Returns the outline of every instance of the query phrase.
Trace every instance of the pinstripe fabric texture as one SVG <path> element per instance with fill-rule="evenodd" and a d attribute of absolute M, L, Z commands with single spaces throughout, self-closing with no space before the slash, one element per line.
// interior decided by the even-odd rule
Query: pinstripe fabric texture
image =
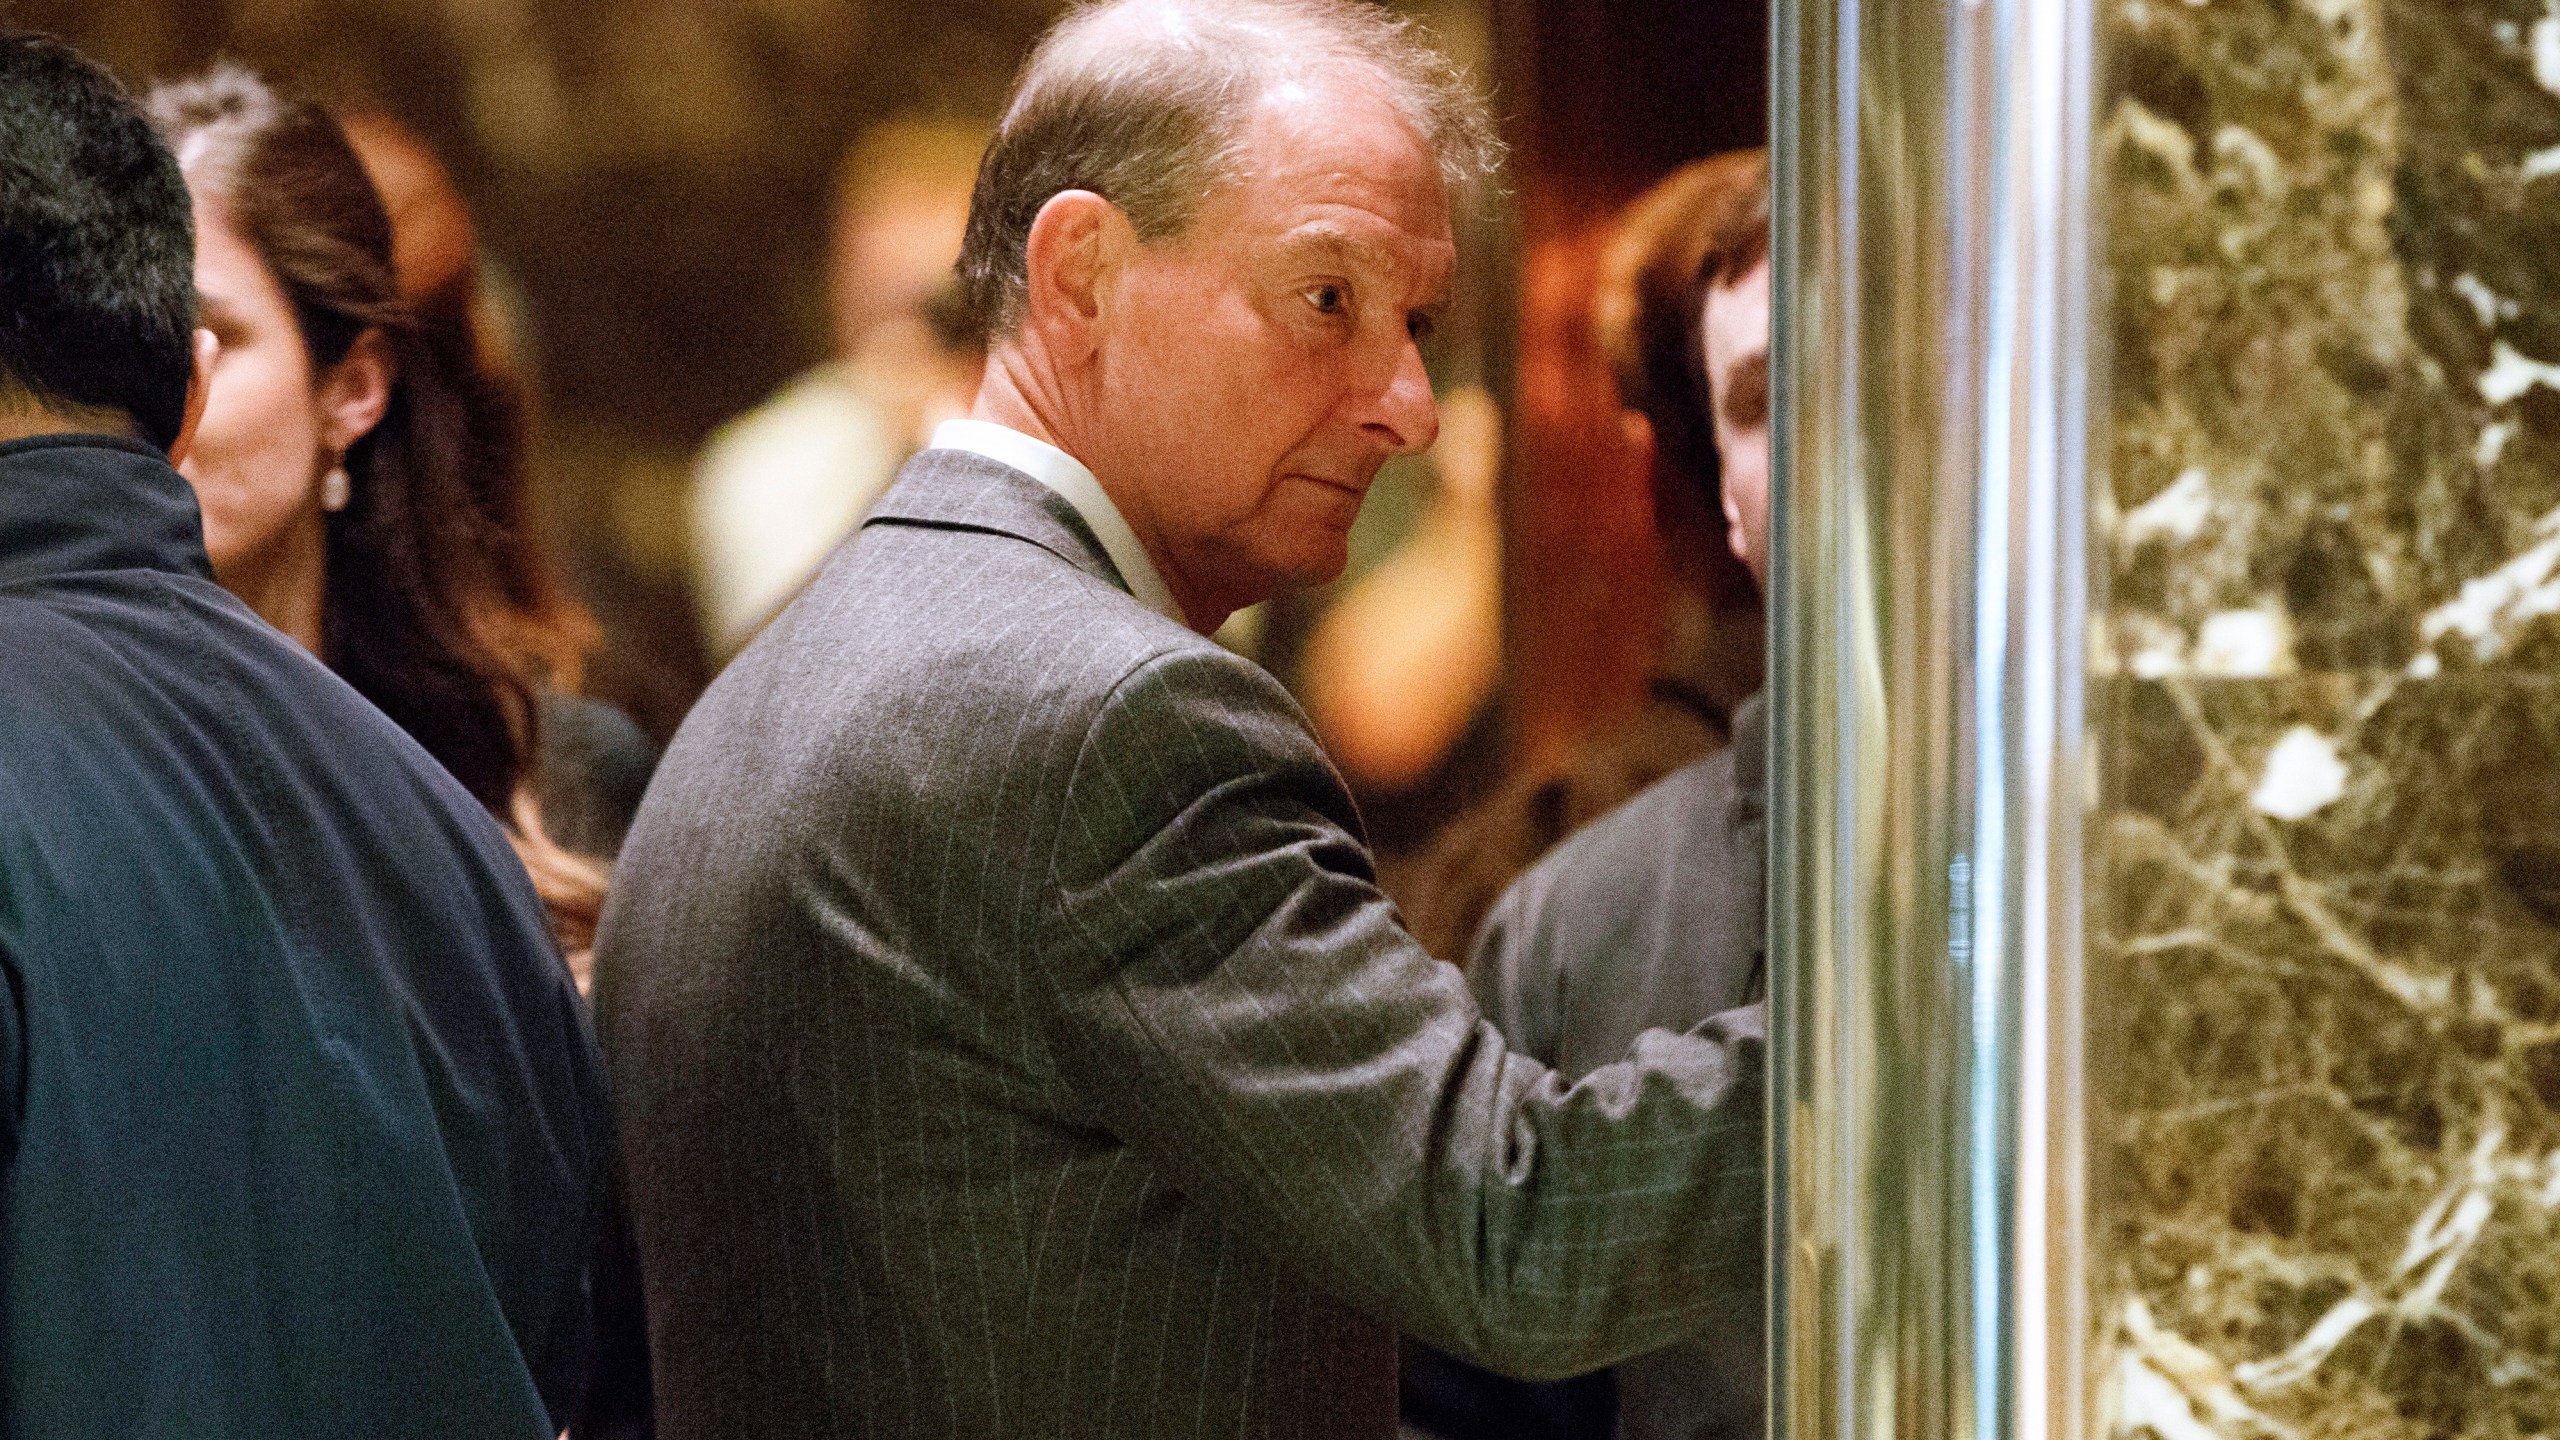
<path fill-rule="evenodd" d="M 716 683 L 668 751 L 622 858 L 600 946 L 598 1002 L 631 1164 L 665 1436 L 1384 1437 L 1394 1433 L 1394 1329 L 1523 1374 L 1570 1374 L 1666 1343 L 1759 1291 L 1763 1209 L 1758 1012 L 1641 1039 L 1631 1058 L 1573 1086 L 1502 1047 L 1455 971 L 1424 954 L 1374 886 L 1352 805 L 1292 701 L 1266 673 L 1135 603 L 1072 508 L 1027 477 L 976 455 L 927 451 L 802 597 Z"/>

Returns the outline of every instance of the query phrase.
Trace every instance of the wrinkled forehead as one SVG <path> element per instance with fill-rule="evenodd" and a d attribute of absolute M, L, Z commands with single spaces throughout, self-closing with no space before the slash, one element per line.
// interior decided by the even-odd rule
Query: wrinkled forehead
<path fill-rule="evenodd" d="M 1245 109 L 1240 136 L 1243 162 L 1252 170 L 1305 175 L 1343 168 L 1373 182 L 1431 197 L 1445 216 L 1450 196 L 1440 157 L 1429 135 L 1388 98 L 1393 81 L 1365 61 L 1325 62 L 1271 77 Z"/>
<path fill-rule="evenodd" d="M 1425 137 L 1394 107 L 1359 88 L 1355 77 L 1291 77 L 1275 82 L 1253 106 L 1241 135 L 1236 179 L 1208 199 L 1199 215 L 1203 229 L 1228 228 L 1243 242 L 1400 274 L 1423 289 L 1445 284 L 1455 261 L 1451 201 L 1438 159 Z"/>

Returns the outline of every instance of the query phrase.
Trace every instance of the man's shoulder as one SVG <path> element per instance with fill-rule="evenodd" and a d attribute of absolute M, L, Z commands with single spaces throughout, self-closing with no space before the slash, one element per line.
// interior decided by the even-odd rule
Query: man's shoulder
<path fill-rule="evenodd" d="M 760 684 L 794 675 L 816 677 L 854 667 L 899 689 L 933 693 L 984 691 L 988 702 L 1111 697 L 1129 677 L 1154 665 L 1194 676 L 1221 673 L 1251 691 L 1251 663 L 1143 603 L 1109 577 L 1101 547 L 1066 506 L 1027 477 L 973 455 L 929 451 L 913 460 L 857 537 L 836 554 L 805 595 L 741 657 Z M 1145 699 L 1152 693 L 1140 686 L 1123 698 Z"/>
<path fill-rule="evenodd" d="M 0 591 L 0 651 L 13 658 L 0 692 L 0 734 L 52 735 L 51 754 L 129 752 L 147 759 L 155 746 L 203 745 L 202 763 L 235 769 L 253 766 L 298 778 L 288 793 L 304 794 L 303 778 L 332 770 L 387 809 L 421 806 L 482 818 L 479 807 L 417 743 L 341 678 L 208 580 L 131 570 L 33 590 Z M 379 787 L 394 775 L 410 782 L 390 791 Z"/>
<path fill-rule="evenodd" d="M 943 526 L 873 524 L 833 559 L 819 581 L 715 680 L 670 747 L 652 791 L 760 805 L 827 795 L 862 809 L 927 797 L 938 813 L 966 794 L 1018 808 L 1030 793 L 1065 784 L 1087 751 L 1177 745 L 1206 717 L 1269 714 L 1287 698 L 1246 661 L 1139 603 L 1116 586 L 1027 539 L 995 531 Z"/>
<path fill-rule="evenodd" d="M 1034 541 L 998 530 L 894 524 L 872 524 L 834 558 L 809 591 L 741 657 L 751 676 L 761 669 L 773 680 L 795 675 L 817 680 L 845 665 L 922 690 L 987 689 L 991 697 L 1017 691 L 1107 694 L 1121 678 L 1158 658 L 1216 650 L 1215 644 L 1139 603 L 1125 591 Z"/>
<path fill-rule="evenodd" d="M 163 696 L 201 691 L 227 668 L 224 645 L 208 646 L 191 635 L 182 613 L 195 603 L 180 580 L 160 573 L 134 570 L 102 573 L 0 590 L 0 654 L 10 657 L 5 672 L 0 672 L 0 734 L 34 735 L 107 717 L 100 708 L 121 706 L 120 697 L 140 690 Z M 109 724 L 96 732 L 64 735 L 63 739 L 109 742 L 132 738 Z M 0 745 L 0 759 L 13 750 Z"/>
<path fill-rule="evenodd" d="M 1094 744 L 1152 748 L 1166 761 L 1193 771 L 1212 772 L 1272 765 L 1307 765 L 1332 773 L 1305 713 L 1285 687 L 1258 664 L 1194 633 L 1182 630 L 1180 639 L 1168 638 L 1131 652 L 1102 696 L 1090 728 Z"/>
<path fill-rule="evenodd" d="M 1523 873 L 1514 890 L 1542 904 L 1574 905 L 1650 887 L 1665 869 L 1690 862 L 1695 848 L 1690 839 L 1715 823 L 1734 796 L 1734 752 L 1728 745 L 1677 769 L 1568 837 Z"/>
<path fill-rule="evenodd" d="M 77 836 L 82 847 L 120 862 L 173 853 L 214 891 L 293 891 L 287 910 L 310 894 L 333 895 L 342 916 L 398 914 L 401 928 L 433 931 L 426 916 L 447 921 L 442 963 L 514 951 L 552 971 L 540 905 L 492 816 L 416 741 L 342 679 L 208 581 L 130 571 L 31 593 L 0 593 L 0 651 L 27 660 L 0 672 L 0 778 L 19 839 Z"/>
<path fill-rule="evenodd" d="M 1664 958 L 1642 938 L 1663 929 L 1665 897 L 1713 880 L 1688 873 L 1715 863 L 1701 852 L 1701 837 L 1720 824 L 1733 796 L 1733 751 L 1727 746 L 1674 771 L 1561 842 L 1514 880 L 1489 911 L 1473 939 L 1468 965 L 1470 985 L 1484 1009 L 1511 1042 L 1550 1064 L 1563 1065 L 1587 1047 L 1593 1025 L 1569 994 L 1617 996 L 1642 992 L 1644 972 Z M 1604 1003 L 1613 1022 L 1624 1018 Z"/>

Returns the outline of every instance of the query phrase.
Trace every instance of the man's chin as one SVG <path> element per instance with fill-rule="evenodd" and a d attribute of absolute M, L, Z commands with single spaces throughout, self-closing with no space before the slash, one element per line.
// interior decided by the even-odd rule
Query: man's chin
<path fill-rule="evenodd" d="M 1266 599 L 1287 591 L 1309 589 L 1333 583 L 1341 578 L 1348 566 L 1348 526 L 1320 535 L 1299 536 L 1286 554 L 1265 553 L 1254 558 L 1248 568 L 1258 576 L 1257 599 Z"/>
<path fill-rule="evenodd" d="M 1257 601 L 1284 591 L 1328 584 L 1340 578 L 1348 565 L 1350 533 L 1359 511 L 1359 499 L 1341 488 L 1303 479 L 1291 487 L 1293 505 L 1268 507 L 1249 531 L 1230 532 L 1229 543 L 1218 548 L 1229 574 L 1240 581 L 1250 577 Z"/>
<path fill-rule="evenodd" d="M 1329 515 L 1309 522 L 1295 538 L 1298 546 L 1289 570 L 1293 580 L 1307 584 L 1324 584 L 1339 579 L 1348 565 L 1350 534 L 1359 512 L 1358 502 L 1354 500 L 1336 516 Z"/>

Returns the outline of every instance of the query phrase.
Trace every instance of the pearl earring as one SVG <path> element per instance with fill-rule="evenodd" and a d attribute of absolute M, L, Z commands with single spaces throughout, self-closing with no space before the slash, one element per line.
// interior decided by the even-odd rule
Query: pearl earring
<path fill-rule="evenodd" d="M 342 511 L 348 503 L 351 495 L 351 480 L 344 464 L 342 460 L 332 466 L 323 479 L 321 500 L 324 511 L 331 512 Z"/>

